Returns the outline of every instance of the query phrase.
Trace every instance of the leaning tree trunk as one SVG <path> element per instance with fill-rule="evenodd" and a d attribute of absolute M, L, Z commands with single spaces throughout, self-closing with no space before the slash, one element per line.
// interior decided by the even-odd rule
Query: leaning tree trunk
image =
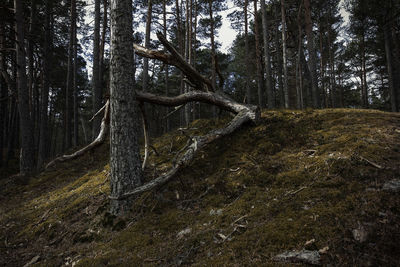
<path fill-rule="evenodd" d="M 111 196 L 117 199 L 111 200 L 111 213 L 117 215 L 123 214 L 129 209 L 132 199 L 118 199 L 124 194 L 134 189 L 142 184 L 142 174 L 138 140 L 139 135 L 138 108 L 136 102 L 135 93 L 133 89 L 133 61 L 132 14 L 132 0 L 111 0 L 111 50 L 110 73 L 110 97 L 111 116 L 110 133 L 111 137 L 110 144 L 111 157 L 110 162 L 111 174 L 110 178 L 111 186 Z"/>
<path fill-rule="evenodd" d="M 15 24 L 16 42 L 17 70 L 18 105 L 19 109 L 20 133 L 21 140 L 20 145 L 21 145 L 20 158 L 20 174 L 30 173 L 34 168 L 34 142 L 32 132 L 33 134 L 33 124 L 29 109 L 29 94 L 27 85 L 26 64 L 24 41 L 24 30 L 23 5 L 23 0 L 14 0 L 15 15 L 16 25 Z"/>

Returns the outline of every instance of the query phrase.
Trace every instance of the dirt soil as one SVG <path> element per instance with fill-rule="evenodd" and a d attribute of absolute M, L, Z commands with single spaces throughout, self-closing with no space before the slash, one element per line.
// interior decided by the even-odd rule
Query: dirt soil
<path fill-rule="evenodd" d="M 115 218 L 108 213 L 109 176 L 108 143 L 76 160 L 60 164 L 33 177 L 17 178 L 4 178 L 0 180 L 0 266 L 7 266 L 140 266 L 174 266 L 183 265 L 206 266 L 245 266 L 308 265 L 307 261 L 277 262 L 276 255 L 293 250 L 312 250 L 320 256 L 319 264 L 346 266 L 400 266 L 400 189 L 395 187 L 400 181 L 400 115 L 370 110 L 329 109 L 298 111 L 264 111 L 260 125 L 247 125 L 234 134 L 214 143 L 199 153 L 195 160 L 171 182 L 159 189 L 144 193 L 135 200 L 131 213 L 122 218 Z M 178 130 L 151 141 L 158 153 L 152 152 L 145 179 L 150 180 L 170 168 L 172 159 L 189 139 Z M 216 120 L 200 120 L 193 122 L 187 132 L 190 136 L 203 134 L 228 122 L 228 118 Z"/>

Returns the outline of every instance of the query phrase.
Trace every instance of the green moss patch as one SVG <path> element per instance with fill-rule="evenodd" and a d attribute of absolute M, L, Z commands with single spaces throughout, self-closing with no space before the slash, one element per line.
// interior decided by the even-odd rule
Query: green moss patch
<path fill-rule="evenodd" d="M 370 110 L 328 109 L 299 111 L 263 111 L 260 125 L 247 125 L 234 134 L 212 144 L 198 154 L 195 160 L 171 182 L 157 191 L 143 193 L 134 202 L 131 213 L 123 218 L 115 218 L 107 213 L 109 188 L 108 144 L 103 146 L 79 159 L 61 164 L 30 179 L 27 185 L 16 185 L 11 181 L 3 181 L 0 224 L 1 228 L 0 264 L 23 265 L 35 256 L 40 255 L 39 265 L 56 266 L 68 263 L 83 266 L 129 266 L 150 265 L 239 266 L 278 265 L 272 258 L 283 251 L 304 249 L 307 241 L 315 240 L 307 245 L 307 249 L 316 250 L 328 248 L 321 256 L 322 264 L 347 265 L 398 265 L 400 248 L 397 241 L 400 237 L 400 197 L 398 193 L 382 191 L 384 182 L 399 178 L 400 146 L 400 115 Z M 151 141 L 158 153 L 151 153 L 146 175 L 147 181 L 171 167 L 171 160 L 186 143 L 189 136 L 201 135 L 228 122 L 229 118 L 214 120 L 196 120 L 185 130 L 185 135 L 177 130 Z M 361 243 L 354 238 L 354 230 L 363 231 L 365 238 Z"/>

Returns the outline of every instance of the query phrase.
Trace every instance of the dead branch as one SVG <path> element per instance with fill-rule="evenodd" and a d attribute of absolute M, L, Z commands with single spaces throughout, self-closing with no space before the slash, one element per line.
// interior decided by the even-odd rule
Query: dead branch
<path fill-rule="evenodd" d="M 183 105 L 189 102 L 201 102 L 210 104 L 215 105 L 223 109 L 237 114 L 243 111 L 247 111 L 252 120 L 256 122 L 259 120 L 260 113 L 257 107 L 238 103 L 230 99 L 226 96 L 220 93 L 207 92 L 197 91 L 190 91 L 175 97 L 160 96 L 145 92 L 137 91 L 136 93 L 136 97 L 138 101 L 146 102 L 159 105 L 168 106 L 178 106 Z"/>
<path fill-rule="evenodd" d="M 46 169 L 58 163 L 77 158 L 82 155 L 103 143 L 106 138 L 109 128 L 109 115 L 110 101 L 108 100 L 106 101 L 104 115 L 101 124 L 101 128 L 99 133 L 97 137 L 92 143 L 81 149 L 69 155 L 64 155 L 57 158 L 48 163 L 45 168 Z"/>
<path fill-rule="evenodd" d="M 105 109 L 106 105 L 107 104 L 103 105 L 103 107 L 93 115 L 93 116 L 89 121 L 89 122 L 93 121 L 95 117 L 96 117 Z"/>
<path fill-rule="evenodd" d="M 142 170 L 144 170 L 146 166 L 148 160 L 149 152 L 149 142 L 148 127 L 147 116 L 146 118 L 145 108 L 143 102 L 140 102 L 139 105 L 141 112 L 142 116 L 143 128 L 144 134 L 145 148 L 144 157 L 142 165 Z"/>
<path fill-rule="evenodd" d="M 239 128 L 245 123 L 252 120 L 247 111 L 243 111 L 236 115 L 234 119 L 224 128 L 214 130 L 204 136 L 199 136 L 193 137 L 193 141 L 191 143 L 183 153 L 177 158 L 176 162 L 172 168 L 167 172 L 151 181 L 143 185 L 138 187 L 133 190 L 122 195 L 118 197 L 109 196 L 110 199 L 122 199 L 130 196 L 137 195 L 141 193 L 152 189 L 160 186 L 166 183 L 173 178 L 176 173 L 181 169 L 189 164 L 194 158 L 198 151 L 205 147 L 208 144 L 214 141 L 232 133 Z"/>
<path fill-rule="evenodd" d="M 379 169 L 383 169 L 385 168 L 381 166 L 361 156 L 359 156 L 359 158 L 372 166 Z"/>
<path fill-rule="evenodd" d="M 169 117 L 174 114 L 174 113 L 178 111 L 184 107 L 184 105 L 180 105 L 180 106 L 175 107 L 175 109 L 167 114 L 167 115 L 162 118 L 165 119 Z"/>
<path fill-rule="evenodd" d="M 148 49 L 136 44 L 134 45 L 135 53 L 141 56 L 153 59 L 159 60 L 169 65 L 172 65 L 180 69 L 186 76 L 191 83 L 197 90 L 204 91 L 215 91 L 210 80 L 203 76 L 181 56 L 173 46 L 168 42 L 166 38 L 161 32 L 157 32 L 157 36 L 160 41 L 168 51 L 171 54 L 167 54 L 162 51 Z"/>

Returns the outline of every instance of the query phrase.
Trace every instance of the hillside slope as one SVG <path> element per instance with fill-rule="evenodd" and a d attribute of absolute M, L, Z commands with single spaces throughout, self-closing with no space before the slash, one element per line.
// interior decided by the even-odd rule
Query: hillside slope
<path fill-rule="evenodd" d="M 141 265 L 158 266 L 183 265 L 208 266 L 277 265 L 275 255 L 293 250 L 319 251 L 320 264 L 351 265 L 400 265 L 400 195 L 395 183 L 400 180 L 400 115 L 376 111 L 337 109 L 312 111 L 263 111 L 261 125 L 245 127 L 238 132 L 211 145 L 197 156 L 196 160 L 170 183 L 159 190 L 145 193 L 138 197 L 129 216 L 117 219 L 107 214 L 109 187 L 108 147 L 105 145 L 79 159 L 59 165 L 30 179 L 28 184 L 8 179 L 0 180 L 0 265 L 21 266 L 29 262 L 41 266 L 77 265 L 86 266 L 124 265 L 137 266 Z M 152 153 L 146 175 L 148 180 L 168 169 L 175 154 L 186 143 L 187 137 L 176 131 L 152 141 L 158 153 Z M 205 134 L 210 129 L 222 126 L 227 120 L 200 120 L 194 122 L 187 135 Z"/>

